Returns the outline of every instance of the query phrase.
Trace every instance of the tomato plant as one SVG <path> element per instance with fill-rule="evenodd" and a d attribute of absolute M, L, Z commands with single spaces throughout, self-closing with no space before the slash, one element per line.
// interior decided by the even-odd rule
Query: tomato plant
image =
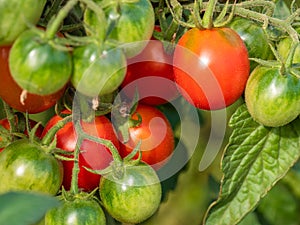
<path fill-rule="evenodd" d="M 1 69 L 0 78 L 1 79 L 0 86 L 0 97 L 9 105 L 13 108 L 21 112 L 27 112 L 31 114 L 34 113 L 39 113 L 44 111 L 50 108 L 55 105 L 57 101 L 61 98 L 64 92 L 65 88 L 63 88 L 55 93 L 48 95 L 44 95 L 44 96 L 28 93 L 26 97 L 22 103 L 20 97 L 22 92 L 22 88 L 15 82 L 11 75 L 8 62 L 9 53 L 12 46 L 2 46 L 0 49 L 1 53 L 0 58 L 0 71 Z"/>
<path fill-rule="evenodd" d="M 193 105 L 201 109 L 219 109 L 230 105 L 239 99 L 243 93 L 249 74 L 249 62 L 247 49 L 243 41 L 235 31 L 229 28 L 216 28 L 201 30 L 197 28 L 192 28 L 183 34 L 175 48 L 173 64 L 174 64 L 174 70 L 175 80 L 183 96 Z M 224 59 L 230 59 L 228 61 Z"/>
<path fill-rule="evenodd" d="M 98 187 L 99 183 L 100 175 L 95 174 L 91 173 L 83 168 L 86 167 L 96 170 L 103 169 L 107 167 L 112 160 L 111 154 L 107 147 L 97 143 L 85 139 L 80 148 L 81 152 L 79 156 L 79 161 L 80 171 L 78 177 L 78 187 L 86 191 L 91 191 Z M 84 131 L 91 135 L 102 138 L 107 139 L 112 141 L 115 146 L 119 146 L 118 140 L 114 132 L 111 122 L 104 116 L 98 116 L 91 122 L 86 122 L 82 121 L 81 124 Z M 73 122 L 69 122 L 62 128 L 58 131 L 56 135 L 57 143 L 57 147 L 69 152 L 73 152 L 75 150 L 77 138 Z M 69 190 L 71 185 L 72 173 L 74 162 L 72 161 L 63 160 L 62 162 L 64 169 L 64 174 L 63 185 L 66 190 Z M 63 118 L 58 115 L 54 115 L 48 122 L 45 126 L 42 136 L 44 136 L 49 130 L 53 126 Z M 71 112 L 63 111 L 64 114 L 68 114 Z M 72 158 L 72 156 L 65 155 L 68 157 Z"/>
<path fill-rule="evenodd" d="M 63 169 L 61 163 L 50 153 L 49 153 L 38 144 L 25 139 L 21 139 L 11 143 L 0 154 L 0 178 L 1 176 L 0 192 L 2 193 L 10 191 L 35 191 L 52 195 L 56 195 L 60 189 L 63 177 Z"/>
<path fill-rule="evenodd" d="M 13 44 L 9 56 L 9 66 L 12 77 L 21 88 L 29 93 L 40 95 L 48 95 L 56 93 L 66 85 L 70 78 L 72 70 L 72 60 L 71 56 L 67 50 L 63 50 L 56 47 L 54 41 L 50 41 L 45 38 L 45 31 L 27 30 L 20 35 Z"/>
<path fill-rule="evenodd" d="M 9 1 L 1 1 L 0 6 L 0 14 L 7 19 L 0 21 L 0 46 L 8 45 L 12 44 L 19 35 L 28 28 L 28 24 L 33 25 L 37 23 L 41 16 L 45 5 L 47 0 L 31 1 L 21 2 L 17 0 L 13 0 Z"/>
<path fill-rule="evenodd" d="M 9 132 L 4 135 L 3 133 L 0 137 L 0 152 L 8 145 L 12 142 L 14 134 L 9 134 L 10 126 L 9 122 L 7 118 L 5 118 L 0 120 L 0 126 L 1 126 Z M 18 131 L 23 133 L 28 136 L 29 135 L 27 130 L 26 127 L 25 120 L 23 124 L 18 123 L 18 119 L 16 119 L 15 124 L 18 128 Z M 41 137 L 42 131 L 43 131 L 43 127 L 40 125 L 36 131 L 35 134 L 37 137 Z M 29 127 L 30 129 L 34 127 L 37 123 L 36 121 L 32 120 L 29 119 Z"/>
<path fill-rule="evenodd" d="M 172 128 L 169 122 L 163 113 L 155 107 L 141 104 L 139 104 L 136 110 L 131 119 L 138 120 L 139 115 L 141 118 L 141 122 L 129 128 L 129 138 L 128 142 L 124 143 L 121 140 L 120 147 L 120 156 L 125 157 L 131 153 L 136 146 L 141 141 L 140 151 L 142 152 L 142 160 L 150 165 L 157 170 L 163 166 L 167 162 L 171 156 L 174 150 L 175 146 L 174 136 Z"/>
<path fill-rule="evenodd" d="M 42 224 L 49 225 L 57 225 L 61 224 L 68 225 L 106 225 L 106 220 L 105 215 L 101 207 L 97 201 L 82 194 L 80 194 L 70 199 L 65 199 L 61 200 L 62 204 L 59 206 L 50 210 L 46 213 L 45 218 Z"/>
<path fill-rule="evenodd" d="M 100 197 L 104 207 L 110 214 L 114 218 L 121 222 L 134 224 L 139 223 L 145 220 L 155 213 L 159 206 L 161 199 L 161 187 L 160 182 L 154 170 L 148 164 L 141 164 L 133 166 L 124 166 L 124 173 L 119 177 L 112 173 L 105 176 L 101 177 L 99 187 Z"/>
<path fill-rule="evenodd" d="M 148 42 L 148 43 L 141 53 L 127 60 L 127 72 L 124 80 L 121 85 L 122 90 L 120 90 L 132 99 L 136 91 L 138 91 L 140 102 L 144 104 L 157 105 L 163 104 L 172 100 L 178 96 L 178 91 L 174 80 L 173 67 L 172 65 L 173 57 L 172 53 L 167 53 L 165 50 L 162 42 L 153 38 Z"/>
<path fill-rule="evenodd" d="M 288 72 L 282 75 L 279 68 L 275 68 L 257 67 L 251 74 L 246 86 L 245 95 L 245 100 L 249 111 L 253 118 L 260 123 L 266 126 L 276 127 L 285 125 L 297 118 L 300 113 L 300 80 L 295 76 Z"/>

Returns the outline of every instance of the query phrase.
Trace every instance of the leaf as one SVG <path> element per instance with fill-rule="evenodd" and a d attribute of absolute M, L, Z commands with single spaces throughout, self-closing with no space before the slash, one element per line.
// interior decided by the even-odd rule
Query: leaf
<path fill-rule="evenodd" d="M 277 182 L 283 177 L 299 158 L 300 152 L 300 118 L 297 119 L 288 125 L 276 128 L 265 127 L 255 122 L 248 112 L 244 103 L 233 115 L 230 121 L 229 125 L 233 127 L 233 131 L 225 151 L 222 162 L 223 178 L 221 182 L 221 188 L 219 196 L 216 202 L 212 203 L 206 215 L 205 224 L 221 225 L 225 224 L 232 225 L 236 224 L 255 208 L 259 202 Z"/>
<path fill-rule="evenodd" d="M 30 225 L 35 223 L 42 219 L 42 218 L 47 211 L 48 210 L 59 205 L 59 200 L 54 197 L 46 195 L 34 193 L 26 192 L 10 192 L 0 195 L 0 224 L 11 225 Z"/>

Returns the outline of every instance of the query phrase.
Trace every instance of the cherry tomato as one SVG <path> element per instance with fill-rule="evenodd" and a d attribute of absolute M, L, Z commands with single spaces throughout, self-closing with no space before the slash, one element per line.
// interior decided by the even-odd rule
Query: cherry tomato
<path fill-rule="evenodd" d="M 0 185 L 0 194 L 9 191 L 35 191 L 52 195 L 56 195 L 61 185 L 63 177 L 62 166 L 60 162 L 50 153 L 49 153 L 38 144 L 27 139 L 20 139 L 7 146 L 0 154 L 0 176 L 1 180 Z"/>
<path fill-rule="evenodd" d="M 244 91 L 249 74 L 250 68 L 247 49 L 243 41 L 235 31 L 229 28 L 214 28 L 201 30 L 197 28 L 193 28 L 189 30 L 179 39 L 178 44 L 175 48 L 173 64 L 174 70 L 175 80 L 183 96 L 193 105 L 198 108 L 206 110 L 211 110 L 220 109 L 230 105 L 240 98 Z"/>
<path fill-rule="evenodd" d="M 172 65 L 173 61 L 173 55 L 166 53 L 163 46 L 163 42 L 156 40 L 153 37 L 148 43 L 141 53 L 134 57 L 127 60 L 127 72 L 124 80 L 121 85 L 122 89 L 126 96 L 133 98 L 135 91 L 138 91 L 140 102 L 144 104 L 154 105 L 158 105 L 163 104 L 174 99 L 178 96 L 178 91 L 174 80 L 173 67 Z M 156 27 L 157 31 L 160 29 Z"/>
<path fill-rule="evenodd" d="M 121 142 L 120 149 L 120 155 L 123 157 L 127 156 L 134 149 L 137 144 L 141 141 L 140 149 L 142 153 L 142 160 L 157 170 L 160 168 L 168 161 L 174 150 L 174 146 L 175 144 L 173 131 L 171 126 L 169 122 L 163 113 L 155 107 L 141 104 L 139 104 L 134 114 L 133 113 L 132 119 L 138 120 L 138 115 L 142 117 L 142 121 L 139 125 L 129 128 L 129 133 L 130 137 L 128 142 L 124 143 Z"/>
<path fill-rule="evenodd" d="M 8 63 L 8 59 L 11 46 L 2 46 L 0 49 L 0 72 L 1 70 L 0 77 L 0 96 L 2 99 L 4 101 L 13 108 L 21 112 L 27 112 L 30 114 L 42 112 L 50 108 L 56 104 L 57 100 L 61 98 L 64 92 L 65 88 L 63 88 L 55 93 L 54 94 L 42 96 L 28 93 L 22 104 L 20 100 L 20 96 L 22 92 L 22 88 L 14 81 L 11 75 Z"/>
<path fill-rule="evenodd" d="M 87 167 L 91 169 L 98 170 L 106 168 L 112 160 L 111 152 L 106 147 L 102 145 L 88 140 L 84 140 L 80 148 L 82 151 L 79 156 L 79 163 L 80 171 L 78 177 L 78 184 L 79 188 L 85 191 L 91 191 L 98 187 L 100 178 L 100 175 L 95 174 L 88 171 L 83 167 Z M 102 138 L 110 140 L 118 149 L 119 145 L 119 142 L 115 134 L 111 123 L 109 119 L 104 116 L 96 116 L 93 122 L 81 122 L 82 127 L 85 132 L 91 135 Z M 75 150 L 77 138 L 73 122 L 68 122 L 63 128 L 58 131 L 56 135 L 57 141 L 57 147 L 67 151 L 72 152 Z M 71 182 L 73 165 L 74 165 L 73 161 L 69 161 L 63 160 L 64 174 L 63 187 L 69 191 Z M 62 119 L 59 115 L 55 115 L 50 119 L 46 125 L 42 135 L 43 136 L 47 133 L 49 129 Z M 70 114 L 70 111 L 63 111 L 64 114 Z M 67 156 L 71 158 L 73 156 Z"/>

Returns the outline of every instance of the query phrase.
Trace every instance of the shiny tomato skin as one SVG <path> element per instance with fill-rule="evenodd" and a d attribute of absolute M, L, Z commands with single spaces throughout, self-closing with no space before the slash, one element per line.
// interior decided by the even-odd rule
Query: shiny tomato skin
<path fill-rule="evenodd" d="M 169 54 L 165 52 L 162 42 L 153 38 L 148 43 L 144 49 L 138 55 L 127 60 L 127 72 L 125 78 L 121 84 L 122 90 L 126 95 L 132 98 L 137 88 L 141 103 L 145 104 L 154 105 L 158 105 L 163 104 L 174 99 L 178 96 L 178 91 L 174 79 L 173 68 L 172 64 L 173 58 L 173 54 Z"/>
<path fill-rule="evenodd" d="M 64 92 L 65 88 L 63 88 L 54 94 L 42 96 L 28 93 L 23 105 L 20 100 L 20 96 L 22 92 L 22 88 L 14 81 L 11 75 L 8 62 L 9 53 L 12 46 L 0 46 L 0 79 L 1 80 L 0 85 L 0 96 L 2 99 L 4 101 L 13 108 L 21 112 L 28 112 L 29 114 L 33 114 L 42 112 L 50 108 L 56 104 L 57 100 L 61 98 Z"/>
<path fill-rule="evenodd" d="M 175 80 L 183 96 L 193 105 L 198 108 L 206 110 L 213 110 L 225 108 L 238 100 L 243 93 L 249 74 L 250 66 L 247 49 L 243 41 L 235 31 L 229 28 L 214 28 L 201 30 L 197 28 L 192 28 L 182 35 L 175 48 L 173 64 Z"/>
<path fill-rule="evenodd" d="M 79 163 L 80 171 L 78 177 L 78 184 L 79 188 L 85 191 L 89 192 L 93 190 L 98 187 L 100 179 L 100 175 L 94 174 L 90 172 L 83 168 L 83 166 L 87 167 L 91 169 L 98 170 L 106 168 L 112 160 L 111 152 L 104 146 L 88 140 L 84 140 L 80 148 L 82 151 L 79 156 Z M 90 123 L 81 121 L 81 124 L 84 131 L 91 135 L 110 140 L 118 149 L 119 145 L 119 142 L 115 134 L 111 123 L 109 119 L 104 116 L 96 116 L 94 120 Z M 77 138 L 73 122 L 68 122 L 63 128 L 58 131 L 56 135 L 57 141 L 57 147 L 67 151 L 72 152 L 75 150 Z M 63 186 L 66 190 L 70 189 L 72 174 L 73 165 L 73 161 L 69 161 L 63 160 L 64 174 Z M 50 119 L 46 125 L 42 135 L 43 136 L 47 133 L 49 129 L 62 119 L 59 115 L 55 115 Z M 70 111 L 62 111 L 66 114 L 70 114 Z"/>
<path fill-rule="evenodd" d="M 128 142 L 120 144 L 120 155 L 123 157 L 127 156 L 141 140 L 141 144 L 140 149 L 142 153 L 142 161 L 150 165 L 156 170 L 160 169 L 169 159 L 173 153 L 175 144 L 173 131 L 171 126 L 169 122 L 163 113 L 155 107 L 143 104 L 139 104 L 132 118 L 136 120 L 138 119 L 138 114 L 142 117 L 142 122 L 135 127 L 129 128 L 129 133 L 130 137 Z"/>

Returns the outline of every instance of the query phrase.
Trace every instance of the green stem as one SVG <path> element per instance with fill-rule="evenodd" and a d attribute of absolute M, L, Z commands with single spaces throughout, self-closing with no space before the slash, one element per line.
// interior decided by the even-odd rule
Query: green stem
<path fill-rule="evenodd" d="M 8 121 L 10 128 L 10 132 L 11 134 L 16 132 L 17 131 L 16 120 L 15 116 L 12 109 L 11 108 L 8 104 L 3 101 L 3 105 L 5 113 L 6 113 L 6 117 Z"/>
<path fill-rule="evenodd" d="M 46 146 L 50 145 L 50 144 L 53 140 L 57 132 L 67 124 L 67 123 L 72 121 L 72 115 L 69 115 L 55 124 L 46 134 L 43 138 L 41 142 L 42 145 L 46 145 Z"/>
<path fill-rule="evenodd" d="M 69 0 L 63 8 L 59 10 L 58 14 L 57 15 L 49 24 L 50 24 L 47 28 L 46 33 L 46 37 L 49 39 L 53 39 L 58 31 L 60 27 L 63 22 L 63 20 L 67 17 L 69 13 L 78 2 L 78 0 Z"/>
<path fill-rule="evenodd" d="M 218 0 L 209 0 L 207 7 L 203 16 L 203 27 L 208 28 L 206 29 L 211 29 L 213 26 L 213 14 L 215 10 L 216 2 L 217 4 Z"/>

